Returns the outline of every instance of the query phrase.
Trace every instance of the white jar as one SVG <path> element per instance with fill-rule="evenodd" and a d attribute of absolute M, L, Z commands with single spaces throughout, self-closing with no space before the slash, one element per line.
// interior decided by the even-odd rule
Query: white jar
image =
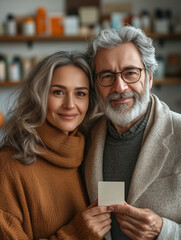
<path fill-rule="evenodd" d="M 13 62 L 9 65 L 9 70 L 8 68 L 9 72 L 9 80 L 13 82 L 17 82 L 20 81 L 20 77 L 19 68 L 17 64 Z"/>
<path fill-rule="evenodd" d="M 132 25 L 136 28 L 141 28 L 141 21 L 140 16 L 135 14 L 136 15 L 133 15 L 131 22 Z"/>
<path fill-rule="evenodd" d="M 30 36 L 35 35 L 35 31 L 36 33 L 35 28 L 35 23 L 33 19 L 34 18 L 26 18 L 23 23 L 23 35 Z"/>
<path fill-rule="evenodd" d="M 148 33 L 149 32 L 151 32 L 151 20 L 149 12 L 145 10 L 145 11 L 142 12 L 141 17 L 141 27 L 143 30 L 144 31 Z"/>
<path fill-rule="evenodd" d="M 164 80 L 165 76 L 165 61 L 163 57 L 162 56 L 158 56 L 157 59 L 158 64 L 158 68 L 156 70 L 154 74 L 154 78 L 157 80 Z"/>
<path fill-rule="evenodd" d="M 11 36 L 15 36 L 17 34 L 16 23 L 16 22 L 13 15 L 12 14 L 8 14 L 7 16 L 6 25 L 5 23 L 6 29 L 6 34 Z"/>
<path fill-rule="evenodd" d="M 6 79 L 6 64 L 5 60 L 3 56 L 0 56 L 0 82 L 4 82 Z"/>

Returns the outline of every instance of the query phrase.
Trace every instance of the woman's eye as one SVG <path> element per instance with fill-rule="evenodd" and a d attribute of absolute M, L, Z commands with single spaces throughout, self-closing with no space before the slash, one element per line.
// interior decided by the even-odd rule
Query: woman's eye
<path fill-rule="evenodd" d="M 61 90 L 55 90 L 54 89 L 53 94 L 58 95 L 63 95 L 63 91 Z"/>
<path fill-rule="evenodd" d="M 80 92 L 82 91 L 78 92 L 77 93 L 76 95 L 80 97 L 83 97 L 87 95 L 85 92 Z"/>

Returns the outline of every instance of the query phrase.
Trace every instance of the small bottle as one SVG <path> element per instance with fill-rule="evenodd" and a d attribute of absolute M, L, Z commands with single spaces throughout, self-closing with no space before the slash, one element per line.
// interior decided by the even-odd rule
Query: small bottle
<path fill-rule="evenodd" d="M 10 55 L 6 55 L 6 59 L 5 57 L 6 61 L 6 72 L 7 80 L 10 81 L 10 76 L 9 73 L 10 75 L 9 71 L 9 67 L 13 60 L 13 57 Z"/>
<path fill-rule="evenodd" d="M 15 56 L 13 60 L 15 64 L 16 63 L 18 65 L 19 71 L 19 80 L 21 80 L 22 76 L 22 60 L 19 56 Z"/>
<path fill-rule="evenodd" d="M 23 35 L 30 36 L 35 35 L 35 23 L 33 18 L 25 18 L 23 24 Z"/>
<path fill-rule="evenodd" d="M 165 61 L 164 59 L 161 55 L 157 57 L 158 67 L 154 74 L 154 78 L 156 78 L 158 80 L 164 80 L 165 74 Z"/>
<path fill-rule="evenodd" d="M 169 21 L 168 17 L 163 10 L 159 9 L 156 9 L 155 13 L 154 26 L 154 30 L 156 33 L 163 34 L 168 34 L 169 32 Z"/>
<path fill-rule="evenodd" d="M 25 79 L 27 75 L 28 75 L 30 70 L 32 66 L 32 62 L 31 58 L 23 58 L 22 61 L 22 78 Z"/>
<path fill-rule="evenodd" d="M 141 28 L 141 19 L 139 15 L 138 14 L 134 14 L 131 21 L 132 26 L 134 26 L 136 28 Z"/>
<path fill-rule="evenodd" d="M 47 16 L 46 9 L 43 7 L 41 7 L 37 9 L 36 16 L 36 32 L 38 35 L 42 35 L 46 34 L 47 30 Z"/>
<path fill-rule="evenodd" d="M 4 122 L 4 117 L 2 112 L 0 112 L 0 127 L 2 127 Z"/>
<path fill-rule="evenodd" d="M 10 58 L 9 56 L 8 61 L 8 65 L 7 63 L 8 69 L 8 80 L 14 82 L 16 82 L 20 81 L 21 77 L 20 65 L 17 59 L 15 58 Z"/>
<path fill-rule="evenodd" d="M 11 36 L 15 36 L 17 33 L 17 28 L 15 19 L 13 14 L 8 14 L 6 18 L 6 25 L 5 23 L 6 27 L 6 34 Z"/>
<path fill-rule="evenodd" d="M 174 31 L 174 25 L 173 21 L 172 12 L 170 9 L 166 9 L 165 12 L 165 18 L 167 19 L 168 31 L 169 33 L 173 33 Z"/>
<path fill-rule="evenodd" d="M 142 11 L 141 16 L 141 26 L 143 30 L 144 31 L 148 33 L 151 32 L 151 20 L 149 12 L 147 10 L 143 10 L 145 11 Z"/>
<path fill-rule="evenodd" d="M 4 82 L 6 79 L 6 64 L 5 59 L 3 55 L 0 55 L 0 82 Z"/>
<path fill-rule="evenodd" d="M 0 23 L 0 36 L 3 36 L 5 33 L 4 25 L 1 21 Z"/>

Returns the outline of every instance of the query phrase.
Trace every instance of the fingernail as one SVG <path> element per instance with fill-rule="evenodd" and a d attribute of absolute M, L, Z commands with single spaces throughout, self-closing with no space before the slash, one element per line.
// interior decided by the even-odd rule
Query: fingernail
<path fill-rule="evenodd" d="M 108 207 L 108 210 L 112 212 L 114 211 L 114 207 Z"/>

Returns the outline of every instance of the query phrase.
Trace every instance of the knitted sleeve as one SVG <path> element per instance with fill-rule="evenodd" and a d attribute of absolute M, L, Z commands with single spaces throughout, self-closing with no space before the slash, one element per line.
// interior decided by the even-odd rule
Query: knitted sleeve
<path fill-rule="evenodd" d="M 25 194 L 26 191 L 29 191 L 28 187 L 24 187 L 25 183 L 24 178 L 19 173 L 18 167 L 21 167 L 21 163 L 19 163 L 17 168 L 17 162 L 9 161 L 9 165 L 7 162 L 8 156 L 0 154 L 0 240 L 34 240 L 36 237 L 36 240 L 87 240 L 98 240 L 102 239 L 92 232 L 86 225 L 82 217 L 81 213 L 79 213 L 67 224 L 62 226 L 62 223 L 60 223 L 60 228 L 51 233 L 52 235 L 48 236 L 41 232 L 37 234 L 42 237 L 38 237 L 34 236 L 38 233 L 33 232 L 32 219 L 33 217 L 29 208 L 36 205 L 30 205 L 26 204 L 28 200 L 31 204 L 31 198 L 29 198 L 29 194 Z M 40 220 L 35 223 L 41 225 Z M 39 214 L 38 210 L 34 217 Z M 31 181 L 31 185 L 33 185 Z"/>
<path fill-rule="evenodd" d="M 81 215 L 82 214 L 77 214 L 72 220 L 70 223 L 62 227 L 57 231 L 56 236 L 51 236 L 50 240 L 100 240 L 103 238 L 98 237 L 98 235 L 93 233 L 86 225 Z M 46 239 L 42 239 L 40 240 L 44 240 Z"/>
<path fill-rule="evenodd" d="M 77 214 L 68 224 L 60 228 L 56 233 L 51 236 L 47 238 L 41 238 L 38 240 L 100 240 L 103 238 L 98 237 L 96 233 L 95 235 L 85 224 L 82 217 L 81 218 L 81 214 Z M 25 232 L 18 218 L 13 216 L 10 214 L 1 210 L 0 211 L 0 239 L 3 240 L 28 240 L 33 239 L 33 236 L 28 236 Z"/>

